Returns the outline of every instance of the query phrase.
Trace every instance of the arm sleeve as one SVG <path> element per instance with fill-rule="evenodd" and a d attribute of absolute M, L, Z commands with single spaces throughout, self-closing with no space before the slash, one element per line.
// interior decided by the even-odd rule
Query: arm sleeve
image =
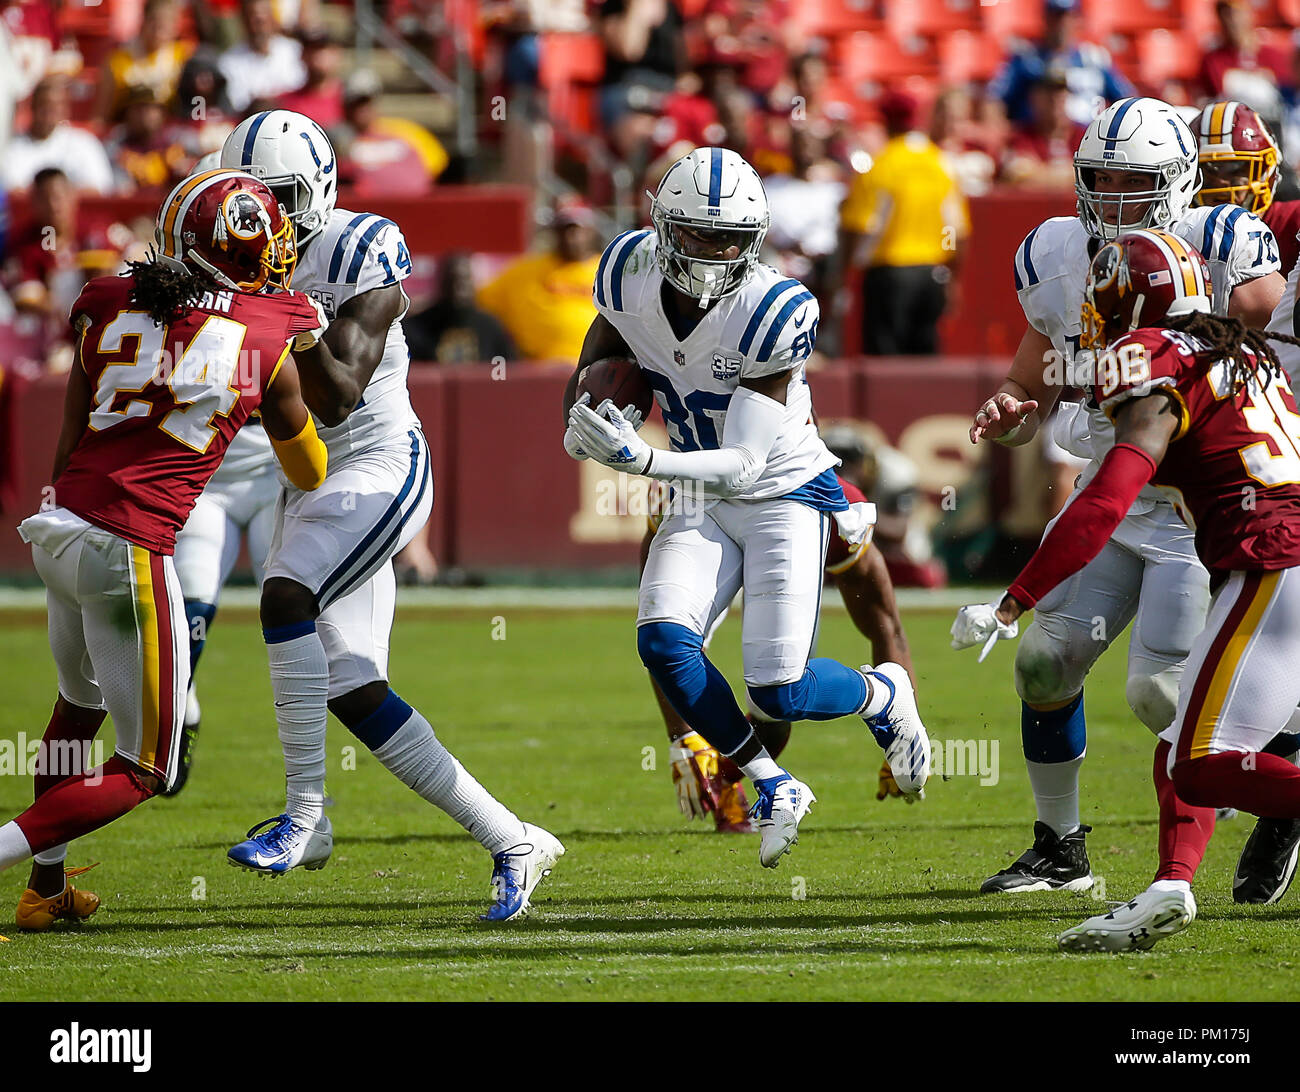
<path fill-rule="evenodd" d="M 312 418 L 308 415 L 304 428 L 299 434 L 291 439 L 283 441 L 270 438 L 276 457 L 288 478 L 299 490 L 310 491 L 317 489 L 324 480 L 328 463 L 327 449 L 318 436 Z"/>
<path fill-rule="evenodd" d="M 1007 591 L 1027 608 L 1032 607 L 1051 590 L 1087 565 L 1100 551 L 1123 519 L 1142 488 L 1156 471 L 1157 464 L 1149 454 L 1132 444 L 1118 444 L 1108 453 L 1095 477 L 1059 517 L 1033 556 Z"/>
<path fill-rule="evenodd" d="M 642 473 L 649 477 L 662 480 L 694 480 L 710 492 L 724 497 L 739 495 L 758 479 L 780 432 L 786 408 L 774 400 L 742 386 L 734 393 L 728 406 L 722 446 L 718 449 L 689 452 L 675 452 L 656 448 Z"/>

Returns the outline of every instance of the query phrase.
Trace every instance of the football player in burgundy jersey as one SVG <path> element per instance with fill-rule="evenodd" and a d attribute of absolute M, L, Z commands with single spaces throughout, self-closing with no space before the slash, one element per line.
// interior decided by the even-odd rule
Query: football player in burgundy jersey
<path fill-rule="evenodd" d="M 713 813 L 716 830 L 721 833 L 752 832 L 740 769 L 687 725 L 651 678 L 651 685 L 670 740 L 671 771 L 680 811 L 692 820 Z M 895 662 L 904 666 L 915 682 L 907 640 L 896 606 L 893 587 L 883 556 L 871 547 L 870 532 L 855 546 L 836 533 L 830 536 L 824 566 L 826 574 L 833 580 L 858 631 L 871 643 L 874 662 Z M 771 720 L 750 705 L 749 718 L 756 734 L 773 757 L 779 756 L 788 742 L 792 722 Z M 886 760 L 878 773 L 877 800 L 900 796 L 911 804 L 915 798 L 901 792 Z M 865 506 L 867 522 L 874 523 L 874 508 L 860 489 L 845 478 L 838 477 L 850 506 Z M 640 566 L 644 568 L 650 543 L 659 526 L 660 514 L 653 511 L 640 548 Z M 725 610 L 706 637 L 705 647 L 726 616 Z"/>
<path fill-rule="evenodd" d="M 175 537 L 230 441 L 252 413 L 259 410 L 286 477 L 305 489 L 315 489 L 324 478 L 327 456 L 302 398 L 290 350 L 308 348 L 318 340 L 325 322 L 314 300 L 287 290 L 296 256 L 290 224 L 267 186 L 240 171 L 216 170 L 187 179 L 171 193 L 158 214 L 157 252 L 123 276 L 95 279 L 82 291 L 69 316 L 78 338 L 78 361 L 69 374 L 62 430 L 55 459 L 51 504 L 19 526 L 46 588 L 50 639 L 60 688 L 37 762 L 34 805 L 0 828 L 0 871 L 35 856 L 31 877 L 16 914 L 19 927 L 42 931 L 57 918 L 86 918 L 98 908 L 98 897 L 68 886 L 64 866 L 67 842 L 113 821 L 167 787 L 175 775 L 189 669 L 187 623 L 172 559 Z M 92 771 L 82 761 L 107 712 L 116 732 L 116 754 Z"/>
<path fill-rule="evenodd" d="M 1093 395 L 1114 423 L 1117 440 L 1095 476 L 1063 513 L 996 608 L 964 608 L 953 630 L 955 647 L 1012 635 L 1019 615 L 1093 559 L 1144 485 L 1163 490 L 1195 533 L 1197 554 L 1211 575 L 1213 596 L 1208 619 L 1189 656 L 1173 721 L 1159 736 L 1153 771 L 1160 811 L 1159 868 L 1152 886 L 1130 902 L 1061 934 L 1060 947 L 1078 951 L 1143 949 L 1189 925 L 1197 912 L 1190 885 L 1213 828 L 1214 807 L 1232 807 L 1261 816 L 1300 819 L 1300 771 L 1290 759 L 1265 751 L 1300 703 L 1300 677 L 1294 667 L 1300 648 L 1300 413 L 1269 338 L 1296 343 L 1294 338 L 1247 329 L 1239 320 L 1210 315 L 1208 267 L 1200 254 L 1172 234 L 1144 230 L 1122 236 L 1099 251 L 1092 263 L 1084 304 L 1084 344 L 1098 352 Z M 1296 861 L 1293 853 L 1278 892 L 1285 891 Z"/>
<path fill-rule="evenodd" d="M 1276 240 L 1280 270 L 1285 276 L 1290 274 L 1300 257 L 1300 201 L 1275 201 L 1274 196 L 1279 180 L 1280 151 L 1268 127 L 1255 111 L 1241 102 L 1229 100 L 1209 103 L 1191 125 L 1198 139 L 1202 186 L 1195 200 L 1197 206 L 1239 206 L 1255 214 L 1271 229 Z M 1266 247 L 1269 240 L 1261 238 L 1258 245 Z"/>

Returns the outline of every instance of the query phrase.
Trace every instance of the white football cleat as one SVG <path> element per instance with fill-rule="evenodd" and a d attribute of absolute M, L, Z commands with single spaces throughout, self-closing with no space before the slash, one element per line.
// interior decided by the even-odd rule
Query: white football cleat
<path fill-rule="evenodd" d="M 232 865 L 270 875 L 279 875 L 300 866 L 308 870 L 317 870 L 324 867 L 332 851 L 332 826 L 327 816 L 322 816 L 319 825 L 315 829 L 302 826 L 285 813 L 265 821 L 248 831 L 248 839 L 228 850 L 228 860 Z"/>
<path fill-rule="evenodd" d="M 780 859 L 798 840 L 797 834 L 800 821 L 808 812 L 816 799 L 810 788 L 787 773 L 754 782 L 757 799 L 750 811 L 750 816 L 756 820 L 761 837 L 760 848 L 760 863 L 767 868 L 777 868 Z"/>
<path fill-rule="evenodd" d="M 1182 885 L 1164 887 L 1160 880 L 1126 904 L 1119 905 L 1106 914 L 1094 916 L 1058 936 L 1058 945 L 1062 950 L 1079 952 L 1098 951 L 1114 952 L 1150 949 L 1157 941 L 1182 931 L 1190 925 L 1196 916 L 1196 904 L 1190 888 Z"/>
<path fill-rule="evenodd" d="M 873 668 L 866 664 L 859 669 L 877 687 L 884 685 L 891 692 L 887 704 L 880 713 L 863 719 L 884 752 L 898 787 L 906 797 L 921 797 L 931 770 L 931 748 L 927 733 L 920 717 L 911 680 L 906 670 L 897 663 L 888 662 Z"/>
<path fill-rule="evenodd" d="M 527 916 L 531 908 L 530 897 L 539 882 L 550 874 L 554 865 L 565 852 L 565 848 L 560 841 L 544 829 L 524 822 L 524 841 L 493 856 L 494 866 L 491 882 L 495 901 L 481 917 L 480 921 L 497 922 L 521 920 Z"/>

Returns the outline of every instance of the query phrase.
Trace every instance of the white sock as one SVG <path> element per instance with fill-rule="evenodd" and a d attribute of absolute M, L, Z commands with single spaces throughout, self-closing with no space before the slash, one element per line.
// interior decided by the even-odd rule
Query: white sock
<path fill-rule="evenodd" d="M 325 751 L 327 719 L 328 663 L 324 647 L 315 629 L 300 637 L 267 645 L 276 718 L 286 771 L 286 812 L 301 825 L 317 827 L 324 812 Z"/>
<path fill-rule="evenodd" d="M 17 823 L 12 820 L 0 828 L 0 872 L 32 857 L 32 849 Z"/>
<path fill-rule="evenodd" d="M 755 758 L 741 767 L 743 773 L 753 782 L 777 776 L 786 772 L 771 758 L 764 748 Z"/>
<path fill-rule="evenodd" d="M 67 852 L 67 843 L 62 843 L 47 850 L 34 855 L 34 861 L 38 864 L 44 866 L 61 864 L 66 860 Z"/>
<path fill-rule="evenodd" d="M 493 855 L 515 846 L 525 840 L 522 822 L 482 786 L 439 741 L 430 723 L 414 708 L 409 719 L 373 754 L 392 774 L 426 800 L 444 811 L 461 825 Z"/>
<path fill-rule="evenodd" d="M 874 678 L 874 673 L 863 672 L 863 677 L 867 683 L 868 691 L 867 700 L 857 715 L 864 717 L 873 717 L 884 711 L 892 697 L 892 692 L 884 682 Z"/>
<path fill-rule="evenodd" d="M 1079 772 L 1087 751 L 1074 759 L 1058 763 L 1041 763 L 1025 760 L 1036 805 L 1038 820 L 1050 827 L 1060 838 L 1080 828 L 1079 801 Z"/>
<path fill-rule="evenodd" d="M 1156 891 L 1178 891 L 1191 892 L 1191 887 L 1190 882 L 1185 880 L 1164 879 L 1155 881 L 1150 885 L 1149 890 Z"/>

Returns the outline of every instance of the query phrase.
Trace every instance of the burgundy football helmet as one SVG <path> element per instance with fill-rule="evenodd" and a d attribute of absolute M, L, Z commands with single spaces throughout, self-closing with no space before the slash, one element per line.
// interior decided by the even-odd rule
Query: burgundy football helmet
<path fill-rule="evenodd" d="M 1195 312 L 1211 312 L 1211 280 L 1207 264 L 1199 252 L 1174 234 L 1153 230 L 1142 230 L 1124 234 L 1101 248 L 1091 263 L 1082 311 L 1081 348 L 1100 351 L 1120 336 L 1137 328 L 1167 325 L 1168 320 Z"/>
<path fill-rule="evenodd" d="M 1197 136 L 1203 184 L 1194 203 L 1201 205 L 1236 204 L 1259 216 L 1271 205 L 1279 179 L 1280 152 L 1271 132 L 1255 110 L 1238 101 L 1220 101 L 1207 105 L 1193 123 L 1192 127 Z"/>
<path fill-rule="evenodd" d="M 207 276 L 222 287 L 248 293 L 289 288 L 297 256 L 294 233 L 275 196 L 265 183 L 242 171 L 222 168 L 196 173 L 175 186 L 158 213 L 155 235 L 159 261 Z"/>

